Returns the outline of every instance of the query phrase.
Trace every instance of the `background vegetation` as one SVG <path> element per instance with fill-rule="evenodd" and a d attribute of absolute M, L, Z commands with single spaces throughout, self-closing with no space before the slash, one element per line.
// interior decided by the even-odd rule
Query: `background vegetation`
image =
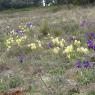
<path fill-rule="evenodd" d="M 93 0 L 0 0 L 0 10 L 4 9 L 13 8 L 19 8 L 28 7 L 41 6 L 46 6 L 57 5 L 61 5 L 66 4 L 69 5 L 67 4 L 79 5 L 83 5 L 84 6 L 90 4 L 94 4 L 95 1 Z"/>

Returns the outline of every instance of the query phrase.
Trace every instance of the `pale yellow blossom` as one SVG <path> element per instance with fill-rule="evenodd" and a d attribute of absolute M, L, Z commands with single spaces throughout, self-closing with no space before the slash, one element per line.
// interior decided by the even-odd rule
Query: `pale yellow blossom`
<path fill-rule="evenodd" d="M 33 50 L 35 50 L 37 48 L 35 43 L 30 43 L 32 44 L 28 44 L 28 48 L 29 47 Z"/>
<path fill-rule="evenodd" d="M 53 50 L 53 53 L 58 54 L 60 50 L 60 48 L 58 47 L 54 47 L 56 48 L 53 48 L 52 52 Z"/>
<path fill-rule="evenodd" d="M 73 52 L 73 45 L 69 45 L 71 46 L 67 46 L 64 51 L 63 53 L 69 53 Z"/>
<path fill-rule="evenodd" d="M 78 46 L 82 43 L 80 41 L 76 40 L 74 41 L 74 45 Z"/>
<path fill-rule="evenodd" d="M 77 52 L 84 53 L 88 53 L 90 51 L 86 48 L 82 47 L 78 48 L 77 47 Z"/>

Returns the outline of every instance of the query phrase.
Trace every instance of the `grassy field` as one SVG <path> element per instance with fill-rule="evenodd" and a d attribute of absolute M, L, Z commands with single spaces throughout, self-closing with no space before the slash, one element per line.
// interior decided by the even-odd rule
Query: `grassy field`
<path fill-rule="evenodd" d="M 54 7 L 50 7 L 48 8 L 41 8 L 37 9 L 35 8 L 31 9 L 19 10 L 10 10 L 0 12 L 0 95 L 95 95 L 95 11 L 95 7 L 90 7 L 84 8 L 78 7 L 72 8 Z M 3 94 L 6 93 L 8 94 Z"/>

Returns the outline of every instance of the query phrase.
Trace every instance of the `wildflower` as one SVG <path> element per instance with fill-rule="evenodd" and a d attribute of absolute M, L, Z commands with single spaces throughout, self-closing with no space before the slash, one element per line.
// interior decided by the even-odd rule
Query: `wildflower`
<path fill-rule="evenodd" d="M 61 39 L 61 42 L 66 43 L 64 39 Z"/>
<path fill-rule="evenodd" d="M 77 68 L 81 68 L 82 66 L 81 62 L 79 61 L 81 60 L 78 60 L 75 65 Z"/>
<path fill-rule="evenodd" d="M 93 50 L 95 50 L 95 45 L 93 45 Z"/>
<path fill-rule="evenodd" d="M 16 43 L 17 43 L 19 47 L 20 45 L 22 41 L 22 40 L 23 39 L 20 38 L 16 39 Z"/>
<path fill-rule="evenodd" d="M 19 24 L 18 28 L 22 28 L 21 24 L 20 26 Z"/>
<path fill-rule="evenodd" d="M 86 68 L 90 68 L 91 66 L 89 62 L 88 61 L 84 61 L 83 63 L 83 67 Z"/>
<path fill-rule="evenodd" d="M 94 32 L 90 32 L 89 35 L 93 38 L 91 39 L 95 39 L 95 33 Z"/>
<path fill-rule="evenodd" d="M 70 53 L 69 55 L 68 53 L 67 56 L 70 60 L 71 56 Z"/>
<path fill-rule="evenodd" d="M 58 54 L 60 49 L 59 47 L 55 47 L 53 50 L 53 53 Z"/>
<path fill-rule="evenodd" d="M 73 50 L 73 46 L 71 44 L 69 47 L 68 45 L 65 49 L 63 53 L 71 53 Z"/>
<path fill-rule="evenodd" d="M 27 46 L 29 47 L 33 50 L 35 50 L 37 48 L 35 43 L 32 43 Z"/>
<path fill-rule="evenodd" d="M 10 38 L 6 40 L 6 45 L 8 49 L 9 50 L 13 44 L 14 42 L 14 41 L 13 37 L 10 37 Z"/>
<path fill-rule="evenodd" d="M 38 45 L 38 47 L 42 48 L 42 45 L 41 41 L 37 40 L 36 41 Z"/>
<path fill-rule="evenodd" d="M 37 45 L 41 48 L 42 48 L 42 44 L 40 43 Z"/>
<path fill-rule="evenodd" d="M 51 49 L 52 45 L 49 41 L 48 46 L 49 49 L 50 47 Z"/>
<path fill-rule="evenodd" d="M 80 41 L 75 40 L 74 43 L 74 45 L 79 46 L 80 45 Z"/>
<path fill-rule="evenodd" d="M 89 40 L 93 39 L 91 40 L 95 39 L 95 33 L 93 32 L 89 32 L 85 34 L 87 39 Z"/>
<path fill-rule="evenodd" d="M 19 34 L 21 36 L 25 35 L 24 34 L 24 32 L 18 29 L 17 28 L 16 33 Z"/>
<path fill-rule="evenodd" d="M 26 40 L 27 38 L 27 36 L 25 35 L 21 37 L 22 40 Z"/>
<path fill-rule="evenodd" d="M 59 38 L 57 37 L 53 39 L 52 38 L 52 43 L 56 45 L 57 44 L 58 46 L 59 42 Z"/>
<path fill-rule="evenodd" d="M 32 28 L 33 27 L 32 23 L 27 23 L 26 25 L 27 27 Z"/>
<path fill-rule="evenodd" d="M 87 43 L 89 49 L 93 49 L 93 43 L 95 43 L 91 40 L 88 40 Z"/>
<path fill-rule="evenodd" d="M 59 46 L 63 48 L 64 46 L 63 42 L 61 40 L 59 43 Z"/>
<path fill-rule="evenodd" d="M 47 36 L 50 37 L 50 33 L 49 32 Z"/>
<path fill-rule="evenodd" d="M 85 53 L 85 54 L 89 52 L 87 48 L 81 47 L 79 48 L 77 48 L 77 52 L 84 53 Z"/>
<path fill-rule="evenodd" d="M 11 45 L 8 45 L 7 48 L 8 51 L 11 47 Z"/>

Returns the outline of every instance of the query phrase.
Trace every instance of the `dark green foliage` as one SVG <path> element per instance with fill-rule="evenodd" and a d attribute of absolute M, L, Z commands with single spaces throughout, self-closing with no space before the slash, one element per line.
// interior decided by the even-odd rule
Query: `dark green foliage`
<path fill-rule="evenodd" d="M 37 6 L 41 6 L 43 1 L 44 0 L 0 0 L 0 10 L 4 9 L 13 8 L 21 8 L 26 7 Z M 95 2 L 94 0 L 45 0 L 46 6 L 50 5 L 48 6 L 53 5 L 59 5 L 68 4 L 66 5 L 70 4 L 79 5 L 84 5 L 91 4 Z"/>

